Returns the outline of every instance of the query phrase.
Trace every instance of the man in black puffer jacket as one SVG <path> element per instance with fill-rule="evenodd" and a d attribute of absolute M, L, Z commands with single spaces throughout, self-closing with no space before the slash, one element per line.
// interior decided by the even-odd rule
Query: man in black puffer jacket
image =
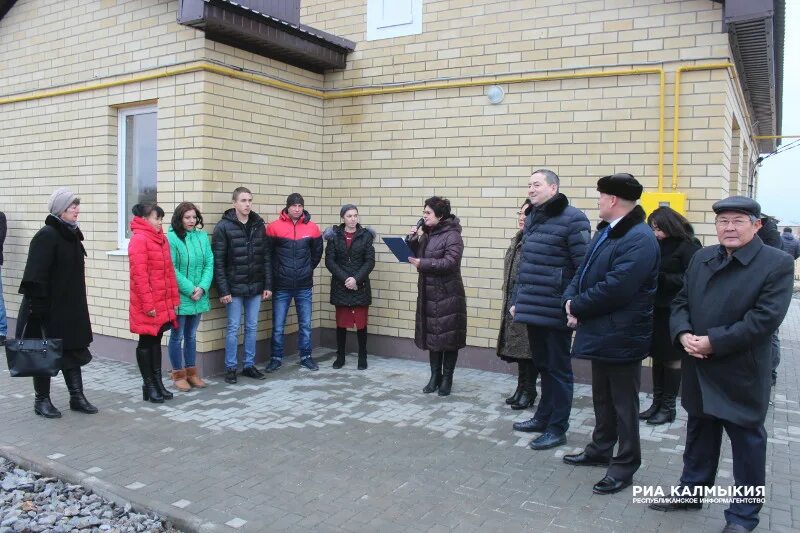
<path fill-rule="evenodd" d="M 310 370 L 318 370 L 318 366 L 312 358 L 311 327 L 313 272 L 321 260 L 323 249 L 322 235 L 316 224 L 311 221 L 311 216 L 304 208 L 304 198 L 298 193 L 292 193 L 287 197 L 286 208 L 282 210 L 278 219 L 270 223 L 267 228 L 267 234 L 270 239 L 272 248 L 273 288 L 274 293 L 271 359 L 266 368 L 266 372 L 271 373 L 281 366 L 284 353 L 284 328 L 289 306 L 294 298 L 298 316 L 298 347 L 300 354 L 300 364 Z"/>
<path fill-rule="evenodd" d="M 543 433 L 529 444 L 532 449 L 542 450 L 565 444 L 573 393 L 573 376 L 570 357 L 571 330 L 567 326 L 567 318 L 561 303 L 563 293 L 583 259 L 590 232 L 590 223 L 583 212 L 569 205 L 567 197 L 559 192 L 559 177 L 548 169 L 535 170 L 529 181 L 529 194 L 533 207 L 527 217 L 523 231 L 519 272 L 510 310 L 515 322 L 526 323 L 533 361 L 541 376 L 542 392 L 538 408 L 532 419 L 514 424 L 514 429 L 518 431 Z"/>
<path fill-rule="evenodd" d="M 215 279 L 221 303 L 225 304 L 228 318 L 225 347 L 226 383 L 236 383 L 238 334 L 243 309 L 245 316 L 244 361 L 243 375 L 256 379 L 265 379 L 264 375 L 254 367 L 257 323 L 261 301 L 271 298 L 271 263 L 270 242 L 266 235 L 264 220 L 251 209 L 253 195 L 246 187 L 239 187 L 232 192 L 233 208 L 227 210 L 215 228 L 213 235 L 213 246 Z"/>
<path fill-rule="evenodd" d="M 572 351 L 575 358 L 590 359 L 592 367 L 592 395 L 596 422 L 591 441 L 582 453 L 565 455 L 562 460 L 569 465 L 588 466 L 609 465 L 606 476 L 593 486 L 595 494 L 613 494 L 629 486 L 641 463 L 641 452 L 639 436 L 639 391 L 642 360 L 649 355 L 653 325 L 653 311 L 658 277 L 660 254 L 659 246 L 653 231 L 645 221 L 645 212 L 636 203 L 644 188 L 631 174 L 620 173 L 601 178 L 597 183 L 599 215 L 603 221 L 589 247 L 584 261 L 564 294 L 564 304 L 571 327 L 578 327 Z M 614 447 L 619 442 L 618 454 L 613 457 Z"/>

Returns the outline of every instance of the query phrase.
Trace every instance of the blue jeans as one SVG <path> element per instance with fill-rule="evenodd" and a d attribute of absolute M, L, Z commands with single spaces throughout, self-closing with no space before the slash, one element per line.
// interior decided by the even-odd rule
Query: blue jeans
<path fill-rule="evenodd" d="M 227 305 L 227 326 L 225 348 L 225 364 L 227 370 L 236 369 L 238 365 L 237 353 L 238 341 L 238 332 L 241 322 L 242 310 L 245 314 L 244 355 L 244 368 L 250 367 L 254 365 L 258 316 L 261 302 L 261 293 L 251 296 L 232 296 L 232 302 Z"/>
<path fill-rule="evenodd" d="M 193 315 L 178 315 L 178 328 L 172 328 L 168 346 L 169 356 L 173 370 L 179 370 L 185 367 L 194 367 L 196 360 L 196 333 L 200 322 L 201 314 Z"/>
<path fill-rule="evenodd" d="M 0 267 L 0 335 L 5 336 L 7 335 L 7 319 L 4 300 L 3 294 L 2 275 L 2 267 Z"/>
<path fill-rule="evenodd" d="M 275 291 L 273 295 L 273 321 L 271 351 L 271 358 L 281 361 L 284 355 L 284 329 L 290 303 L 294 298 L 298 319 L 298 347 L 301 360 L 310 357 L 312 349 L 311 340 L 312 288 Z"/>

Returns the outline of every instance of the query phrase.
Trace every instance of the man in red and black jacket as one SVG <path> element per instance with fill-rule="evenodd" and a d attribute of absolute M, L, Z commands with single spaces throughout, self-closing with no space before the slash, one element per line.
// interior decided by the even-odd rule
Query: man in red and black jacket
<path fill-rule="evenodd" d="M 289 307 L 294 298 L 298 319 L 298 346 L 301 365 L 310 370 L 318 370 L 318 366 L 311 357 L 311 320 L 313 281 L 313 272 L 321 260 L 323 249 L 322 233 L 304 208 L 304 198 L 298 193 L 292 193 L 287 197 L 286 208 L 282 210 L 277 220 L 270 223 L 265 231 L 271 241 L 272 261 L 273 318 L 271 349 L 271 359 L 266 368 L 267 373 L 273 372 L 281 366 L 284 353 L 284 328 Z"/>

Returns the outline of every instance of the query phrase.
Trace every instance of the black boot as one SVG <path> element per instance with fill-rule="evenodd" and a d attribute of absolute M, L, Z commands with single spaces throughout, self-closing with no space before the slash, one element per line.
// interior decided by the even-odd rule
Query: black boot
<path fill-rule="evenodd" d="M 136 354 L 137 362 L 143 381 L 142 391 L 143 393 L 143 400 L 155 403 L 163 403 L 164 399 L 154 382 L 152 366 L 152 357 L 150 348 L 136 348 Z"/>
<path fill-rule="evenodd" d="M 35 393 L 34 411 L 38 415 L 47 418 L 60 418 L 63 414 L 51 403 L 50 396 L 50 377 L 34 377 L 33 382 Z"/>
<path fill-rule="evenodd" d="M 458 351 L 447 351 L 443 353 L 442 373 L 442 377 L 438 392 L 438 396 L 448 396 L 451 391 L 454 372 L 458 356 Z"/>
<path fill-rule="evenodd" d="M 358 355 L 358 364 L 357 366 L 358 370 L 364 370 L 368 368 L 367 361 L 367 350 L 366 346 L 367 342 L 367 329 L 366 327 L 360 330 L 357 330 L 357 335 L 359 348 Z"/>
<path fill-rule="evenodd" d="M 655 415 L 661 406 L 663 393 L 664 366 L 659 361 L 653 360 L 652 374 L 653 386 L 653 398 L 652 405 L 646 410 L 639 414 L 639 420 L 646 420 Z"/>
<path fill-rule="evenodd" d="M 76 368 L 62 370 L 64 378 L 70 397 L 70 409 L 88 414 L 96 414 L 99 410 L 89 402 L 84 395 L 82 379 L 82 373 L 80 367 Z"/>
<path fill-rule="evenodd" d="M 663 396 L 660 409 L 646 421 L 648 425 L 659 425 L 674 422 L 676 415 L 676 402 L 681 380 L 681 370 L 665 367 L 663 369 Z"/>
<path fill-rule="evenodd" d="M 429 355 L 431 371 L 431 376 L 429 382 L 423 389 L 423 393 L 431 393 L 437 390 L 441 384 L 442 376 L 442 364 L 443 356 L 442 352 L 429 351 Z"/>
<path fill-rule="evenodd" d="M 162 370 L 161 366 L 162 362 L 162 353 L 160 343 L 151 348 L 151 358 L 154 384 L 159 391 L 164 400 L 169 400 L 173 399 L 173 395 L 164 385 L 162 379 Z"/>
<path fill-rule="evenodd" d="M 511 408 L 514 410 L 522 410 L 531 407 L 534 403 L 537 395 L 535 385 L 535 380 L 531 382 L 532 377 L 530 368 L 534 366 L 532 361 L 528 360 L 521 360 L 519 364 L 520 366 L 520 373 L 523 377 L 523 389 L 516 403 L 511 404 Z"/>
<path fill-rule="evenodd" d="M 512 395 L 505 399 L 505 404 L 510 405 L 518 403 L 519 398 L 524 388 L 524 383 L 526 378 L 523 376 L 523 372 L 524 360 L 518 360 L 518 381 L 516 389 Z"/>
<path fill-rule="evenodd" d="M 337 356 L 332 366 L 335 369 L 339 369 L 343 367 L 345 363 L 345 356 L 346 336 L 347 332 L 346 328 L 342 328 L 336 327 L 337 352 Z"/>

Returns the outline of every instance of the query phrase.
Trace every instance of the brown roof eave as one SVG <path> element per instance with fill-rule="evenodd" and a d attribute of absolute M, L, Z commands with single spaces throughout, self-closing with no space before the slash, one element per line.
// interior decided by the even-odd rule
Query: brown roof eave
<path fill-rule="evenodd" d="M 352 42 L 300 24 L 292 24 L 270 16 L 252 11 L 248 8 L 226 0 L 181 0 L 178 19 L 179 23 L 202 30 L 210 40 L 223 43 L 267 57 L 273 58 L 310 71 L 321 73 L 327 70 L 345 68 L 347 55 L 356 46 Z"/>
<path fill-rule="evenodd" d="M 0 0 L 0 20 L 4 19 L 3 18 L 11 8 L 15 4 L 16 0 Z"/>

